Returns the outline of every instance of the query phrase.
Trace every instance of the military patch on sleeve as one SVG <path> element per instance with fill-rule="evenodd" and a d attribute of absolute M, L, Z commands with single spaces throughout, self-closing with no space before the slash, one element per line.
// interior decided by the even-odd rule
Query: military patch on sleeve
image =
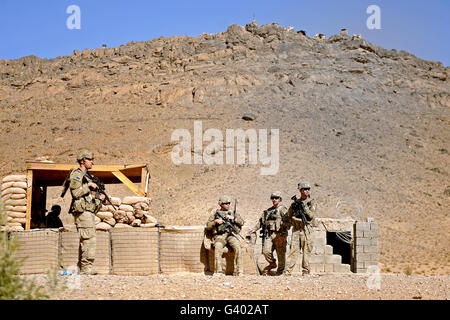
<path fill-rule="evenodd" d="M 74 175 L 73 180 L 80 181 L 80 177 L 76 176 L 75 177 Z"/>

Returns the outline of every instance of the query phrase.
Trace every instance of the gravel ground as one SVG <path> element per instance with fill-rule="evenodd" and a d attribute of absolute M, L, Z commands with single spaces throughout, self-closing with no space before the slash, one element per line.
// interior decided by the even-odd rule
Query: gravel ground
<path fill-rule="evenodd" d="M 233 300 L 358 300 L 362 299 L 377 300 L 395 300 L 399 299 L 424 300 L 448 300 L 449 292 L 450 276 L 410 276 L 402 274 L 382 274 L 376 275 L 356 274 L 311 275 L 306 277 L 296 276 L 289 277 L 281 276 L 276 276 L 267 277 L 246 275 L 241 277 L 225 276 L 210 276 L 202 274 L 186 273 L 168 275 L 128 276 L 109 275 L 82 276 L 65 276 L 31 275 L 21 276 L 27 279 L 33 279 L 36 283 L 45 287 L 50 293 L 50 298 L 56 300 Z M 57 283 L 56 289 L 50 289 L 52 281 Z"/>

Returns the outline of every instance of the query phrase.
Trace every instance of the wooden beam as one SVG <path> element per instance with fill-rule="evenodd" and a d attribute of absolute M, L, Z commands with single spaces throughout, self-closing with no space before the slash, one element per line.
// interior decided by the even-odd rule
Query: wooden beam
<path fill-rule="evenodd" d="M 133 192 L 137 195 L 140 196 L 144 196 L 144 192 L 134 185 L 134 183 L 129 180 L 122 172 L 118 171 L 112 171 L 113 175 L 115 176 L 123 183 Z"/>
<path fill-rule="evenodd" d="M 25 230 L 30 230 L 31 220 L 32 200 L 33 179 L 33 171 L 31 170 L 27 170 L 27 196 L 26 215 L 26 221 Z"/>

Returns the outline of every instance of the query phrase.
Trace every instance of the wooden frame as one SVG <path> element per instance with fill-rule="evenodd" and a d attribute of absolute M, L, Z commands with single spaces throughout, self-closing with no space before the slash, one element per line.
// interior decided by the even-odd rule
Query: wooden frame
<path fill-rule="evenodd" d="M 26 161 L 27 177 L 27 206 L 25 230 L 29 230 L 31 224 L 33 191 L 38 187 L 42 187 L 44 205 L 45 205 L 47 188 L 49 186 L 62 186 L 67 175 L 72 169 L 76 169 L 79 165 L 59 164 L 47 162 Z M 138 164 L 134 165 L 94 165 L 88 172 L 99 178 L 106 184 L 115 184 L 124 183 L 135 195 L 149 197 L 149 187 L 150 173 L 148 164 Z M 135 183 L 141 184 L 137 187 Z"/>

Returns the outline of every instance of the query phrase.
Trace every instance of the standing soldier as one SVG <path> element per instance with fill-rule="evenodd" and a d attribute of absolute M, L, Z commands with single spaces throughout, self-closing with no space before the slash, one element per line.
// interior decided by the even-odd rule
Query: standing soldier
<path fill-rule="evenodd" d="M 92 267 L 95 259 L 96 241 L 95 216 L 105 198 L 103 194 L 98 195 L 100 199 L 96 199 L 91 193 L 91 190 L 95 190 L 99 187 L 87 178 L 85 174 L 87 170 L 92 168 L 94 160 L 94 154 L 87 150 L 81 150 L 77 157 L 79 167 L 71 172 L 69 178 L 70 183 L 69 187 L 72 195 L 72 200 L 69 212 L 74 215 L 75 222 L 80 238 L 80 260 L 79 262 L 81 273 L 94 275 L 98 273 Z"/>
<path fill-rule="evenodd" d="M 316 223 L 315 217 L 316 205 L 316 201 L 310 197 L 310 191 L 311 187 L 310 183 L 306 181 L 303 181 L 298 184 L 298 188 L 300 193 L 300 199 L 297 199 L 295 195 L 291 199 L 295 201 L 291 204 L 287 215 L 289 226 L 293 226 L 289 255 L 287 259 L 287 267 L 285 273 L 286 275 L 290 275 L 295 266 L 300 253 L 300 247 L 303 253 L 302 264 L 302 275 L 306 275 L 310 273 L 310 267 L 309 263 L 310 257 L 313 248 L 311 224 L 314 227 Z"/>
<path fill-rule="evenodd" d="M 240 242 L 232 229 L 228 224 L 231 224 L 237 232 L 240 232 L 241 228 L 244 224 L 244 221 L 237 212 L 233 212 L 230 208 L 231 201 L 228 196 L 222 196 L 219 200 L 220 209 L 216 210 L 208 219 L 206 227 L 207 230 L 212 230 L 213 240 L 215 251 L 214 273 L 219 274 L 224 274 L 222 266 L 222 256 L 224 247 L 228 244 L 231 246 L 235 253 L 234 267 L 238 276 L 243 275 L 243 265 Z"/>
<path fill-rule="evenodd" d="M 271 199 L 273 206 L 264 211 L 256 226 L 248 232 L 253 233 L 262 228 L 262 252 L 269 265 L 263 269 L 262 274 L 264 276 L 268 275 L 271 269 L 277 267 L 276 260 L 273 255 L 273 251 L 275 250 L 278 258 L 278 266 L 276 274 L 279 275 L 283 274 L 285 266 L 286 243 L 287 235 L 286 214 L 288 210 L 285 206 L 280 204 L 282 200 L 281 192 L 276 191 L 271 194 Z"/>

